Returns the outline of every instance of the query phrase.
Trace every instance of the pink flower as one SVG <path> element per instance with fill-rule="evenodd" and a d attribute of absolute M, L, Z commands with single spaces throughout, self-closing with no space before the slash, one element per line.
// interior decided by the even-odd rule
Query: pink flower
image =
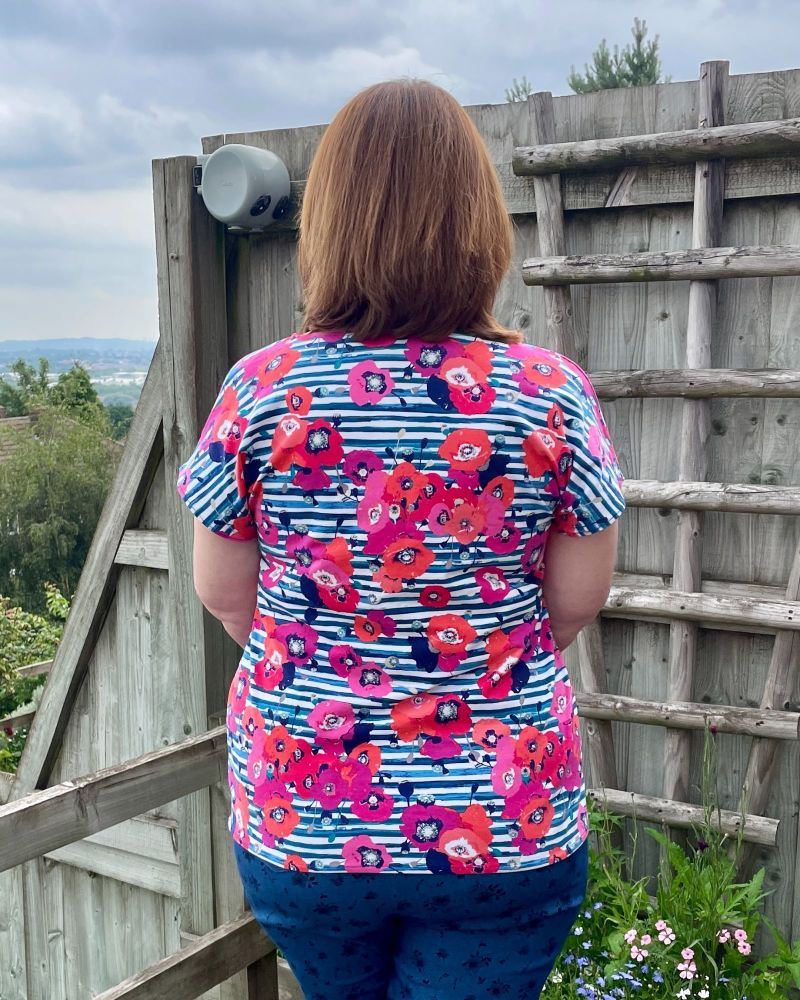
<path fill-rule="evenodd" d="M 718 932 L 717 938 L 720 943 L 726 943 L 730 940 L 731 936 L 729 929 L 723 929 Z"/>
<path fill-rule="evenodd" d="M 670 946 L 676 940 L 676 936 L 673 930 L 663 921 L 658 922 L 663 924 L 663 929 L 659 929 L 658 940 L 667 946 Z"/>
<path fill-rule="evenodd" d="M 637 961 L 641 962 L 647 957 L 649 953 L 647 949 L 641 949 L 634 945 L 631 948 L 631 957 Z"/>
<path fill-rule="evenodd" d="M 633 944 L 637 937 L 637 931 L 632 928 L 627 931 L 624 936 L 624 939 L 627 944 Z"/>
<path fill-rule="evenodd" d="M 351 873 L 378 872 L 387 868 L 392 863 L 392 859 L 385 847 L 375 843 L 368 835 L 361 835 L 351 839 L 343 845 L 342 850 L 346 870 Z"/>
<path fill-rule="evenodd" d="M 500 528 L 493 534 L 488 536 L 485 540 L 486 546 L 493 552 L 497 554 L 507 554 L 517 548 L 521 537 L 520 529 L 511 521 L 504 521 Z"/>
<path fill-rule="evenodd" d="M 348 684 L 355 694 L 370 698 L 382 697 L 390 693 L 392 689 L 392 683 L 390 677 L 376 662 L 366 662 L 349 670 L 347 674 Z"/>
<path fill-rule="evenodd" d="M 319 773 L 316 781 L 311 788 L 311 796 L 320 803 L 323 809 L 330 811 L 336 809 L 345 797 L 348 789 L 348 784 L 336 768 L 331 766 L 322 768 Z"/>
<path fill-rule="evenodd" d="M 412 338 L 406 342 L 405 356 L 413 367 L 420 373 L 427 376 L 437 373 L 442 364 L 451 358 L 463 355 L 463 348 L 461 344 L 455 341 L 438 343 L 434 343 Z"/>
<path fill-rule="evenodd" d="M 479 586 L 481 599 L 487 604 L 493 604 L 501 602 L 510 592 L 510 587 L 501 568 L 494 566 L 489 566 L 476 571 L 475 578 Z"/>
<path fill-rule="evenodd" d="M 737 942 L 747 941 L 748 937 L 746 930 L 740 928 L 734 929 L 734 937 Z"/>
<path fill-rule="evenodd" d="M 737 949 L 742 955 L 746 955 L 750 954 L 751 946 L 748 942 L 744 941 L 739 941 L 737 945 Z"/>
<path fill-rule="evenodd" d="M 681 954 L 684 960 L 688 961 L 692 959 L 694 955 L 693 949 L 689 947 L 682 949 Z"/>
<path fill-rule="evenodd" d="M 373 405 L 379 403 L 384 397 L 392 392 L 394 388 L 394 382 L 388 370 L 379 368 L 373 360 L 366 360 L 353 367 L 348 374 L 348 380 L 351 398 L 358 406 Z"/>
<path fill-rule="evenodd" d="M 392 797 L 387 795 L 380 786 L 373 785 L 358 799 L 353 799 L 351 810 L 358 818 L 368 822 L 384 822 L 391 814 L 394 807 L 394 801 Z"/>
<path fill-rule="evenodd" d="M 570 720 L 573 714 L 573 702 L 571 685 L 562 681 L 558 681 L 554 686 L 553 696 L 551 700 L 551 710 L 558 719 L 560 723 L 565 724 Z M 656 923 L 656 929 L 660 929 Z"/>
<path fill-rule="evenodd" d="M 663 919 L 659 919 L 656 923 L 655 926 L 658 931 L 661 931 L 666 929 L 668 925 Z"/>
<path fill-rule="evenodd" d="M 436 849 L 442 834 L 448 831 L 459 827 L 461 818 L 458 812 L 450 808 L 434 805 L 425 806 L 417 804 L 404 809 L 402 813 L 401 832 L 410 842 L 414 846 L 421 850 Z"/>
<path fill-rule="evenodd" d="M 318 739 L 329 740 L 336 740 L 347 736 L 353 729 L 355 725 L 355 718 L 352 706 L 340 701 L 332 700 L 323 700 L 317 704 L 308 717 L 309 724 L 315 729 Z"/>
<path fill-rule="evenodd" d="M 649 934 L 645 934 L 641 936 L 641 944 L 646 946 L 650 944 L 652 940 L 651 936 Z"/>
<path fill-rule="evenodd" d="M 686 962 L 679 963 L 677 967 L 679 972 L 680 978 L 689 980 L 693 979 L 697 970 L 694 961 L 688 961 Z"/>
<path fill-rule="evenodd" d="M 316 650 L 318 639 L 317 633 L 307 624 L 300 622 L 294 622 L 277 627 L 273 637 L 286 646 L 288 660 L 299 666 L 309 661 Z"/>
<path fill-rule="evenodd" d="M 348 453 L 344 459 L 343 468 L 344 475 L 357 485 L 364 485 L 370 476 L 375 472 L 383 470 L 383 460 L 374 452 L 363 449 L 357 449 Z"/>

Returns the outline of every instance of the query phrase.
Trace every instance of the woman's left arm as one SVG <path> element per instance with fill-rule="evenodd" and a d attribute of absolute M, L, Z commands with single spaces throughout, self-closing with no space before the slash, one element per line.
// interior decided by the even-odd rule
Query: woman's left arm
<path fill-rule="evenodd" d="M 200 521 L 195 521 L 193 555 L 194 586 L 200 600 L 213 617 L 217 618 L 231 637 L 244 648 L 248 641 L 256 608 L 257 587 L 260 568 L 260 552 L 257 540 L 233 540 L 217 534 L 207 528 Z"/>

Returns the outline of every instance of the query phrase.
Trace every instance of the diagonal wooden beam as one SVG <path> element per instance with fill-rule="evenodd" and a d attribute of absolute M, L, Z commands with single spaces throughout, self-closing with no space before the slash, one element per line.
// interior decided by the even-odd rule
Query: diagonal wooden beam
<path fill-rule="evenodd" d="M 136 525 L 161 456 L 161 372 L 160 351 L 157 345 L 128 434 L 123 454 L 109 492 L 84 565 L 61 640 L 18 767 L 10 798 L 15 799 L 46 784 L 92 652 L 115 592 L 118 572 L 114 557 L 125 530 Z"/>

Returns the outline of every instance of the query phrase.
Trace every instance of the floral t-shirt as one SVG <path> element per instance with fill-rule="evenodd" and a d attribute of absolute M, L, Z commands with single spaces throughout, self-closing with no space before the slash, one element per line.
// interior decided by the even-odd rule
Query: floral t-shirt
<path fill-rule="evenodd" d="M 317 872 L 491 873 L 549 865 L 577 850 L 588 834 L 577 708 L 567 670 L 553 638 L 541 589 L 549 531 L 585 536 L 609 526 L 624 511 L 620 472 L 595 393 L 583 370 L 566 358 L 534 346 L 491 343 L 458 332 L 442 343 L 387 338 L 364 345 L 339 332 L 296 334 L 244 357 L 228 374 L 194 452 L 181 468 L 178 489 L 188 507 L 209 529 L 232 540 L 257 540 L 261 555 L 257 607 L 251 633 L 229 691 L 227 718 L 232 835 L 241 846 L 274 865 Z"/>

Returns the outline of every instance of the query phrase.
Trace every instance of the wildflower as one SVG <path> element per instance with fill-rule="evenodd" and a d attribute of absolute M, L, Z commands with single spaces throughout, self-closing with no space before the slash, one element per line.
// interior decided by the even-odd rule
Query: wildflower
<path fill-rule="evenodd" d="M 705 986 L 698 992 L 698 997 L 704 1000 L 710 996 L 709 990 Z"/>
<path fill-rule="evenodd" d="M 685 979 L 689 980 L 693 979 L 696 973 L 696 965 L 693 960 L 687 960 L 687 961 L 679 963 L 677 968 L 681 979 Z"/>
<path fill-rule="evenodd" d="M 641 944 L 645 945 L 645 946 L 650 944 L 652 940 L 651 936 L 649 934 L 641 935 Z"/>
<path fill-rule="evenodd" d="M 635 929 L 630 929 L 624 934 L 624 939 L 629 945 L 633 943 L 636 939 L 637 933 Z"/>
<path fill-rule="evenodd" d="M 576 936 L 579 936 L 583 934 L 583 927 L 581 926 L 578 926 L 574 927 L 573 932 Z"/>
<path fill-rule="evenodd" d="M 748 942 L 744 941 L 739 941 L 737 945 L 737 949 L 742 955 L 746 955 L 750 954 L 751 946 Z"/>
<path fill-rule="evenodd" d="M 675 942 L 675 932 L 665 921 L 661 920 L 658 922 L 664 924 L 663 928 L 659 928 L 658 933 L 658 939 L 660 942 L 668 947 Z M 659 927 L 657 923 L 655 927 Z"/>
<path fill-rule="evenodd" d="M 718 932 L 717 938 L 720 943 L 727 943 L 730 939 L 731 935 L 729 929 L 723 929 Z"/>
<path fill-rule="evenodd" d="M 556 984 L 560 984 L 563 980 L 563 974 L 557 970 L 554 970 L 551 975 L 552 982 Z"/>
<path fill-rule="evenodd" d="M 703 851 L 707 850 L 709 846 L 708 842 L 702 839 L 698 839 L 697 846 L 698 850 Z"/>
<path fill-rule="evenodd" d="M 648 956 L 649 952 L 645 949 L 641 949 L 634 945 L 631 948 L 631 957 L 635 959 L 636 961 L 641 962 Z"/>
<path fill-rule="evenodd" d="M 742 928 L 734 930 L 734 937 L 737 942 L 747 941 L 748 936 L 746 931 Z"/>
<path fill-rule="evenodd" d="M 681 952 L 682 957 L 687 961 L 691 960 L 695 956 L 692 948 L 686 947 Z"/>
<path fill-rule="evenodd" d="M 677 993 L 676 996 L 679 1000 L 683 1000 L 691 996 L 691 988 L 684 988 Z"/>
<path fill-rule="evenodd" d="M 653 973 L 653 982 L 658 984 L 663 983 L 664 979 L 663 975 L 657 968 Z"/>
<path fill-rule="evenodd" d="M 666 929 L 668 925 L 663 919 L 659 919 L 656 923 L 655 926 L 658 931 L 662 931 Z"/>

